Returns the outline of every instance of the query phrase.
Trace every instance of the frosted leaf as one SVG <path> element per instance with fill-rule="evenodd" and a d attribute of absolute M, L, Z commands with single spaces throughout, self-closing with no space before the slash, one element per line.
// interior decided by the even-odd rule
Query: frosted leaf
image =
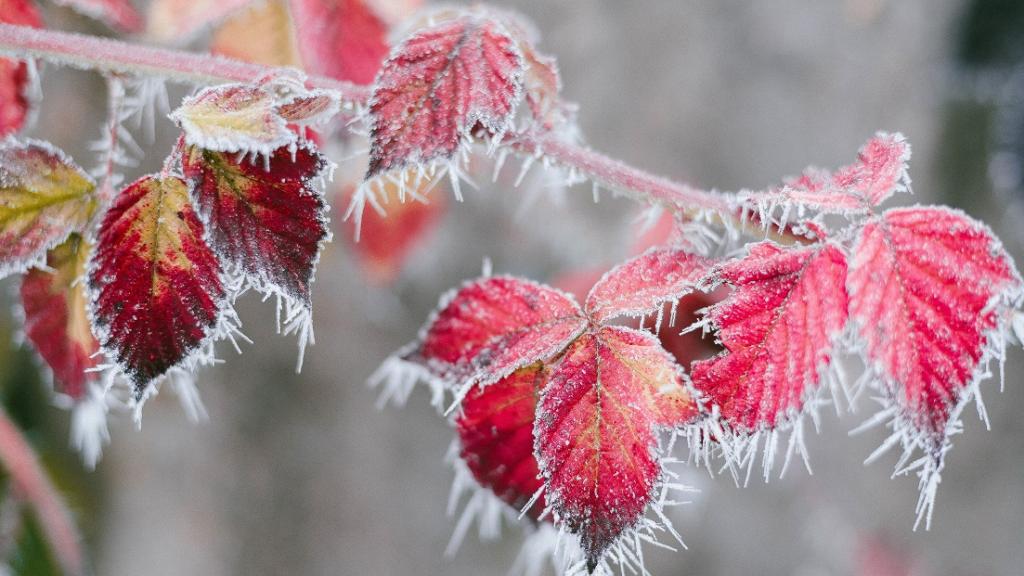
<path fill-rule="evenodd" d="M 125 188 L 104 216 L 88 270 L 91 318 L 102 350 L 133 383 L 136 397 L 141 399 L 152 381 L 176 367 L 186 365 L 205 350 L 225 315 L 228 302 L 216 256 L 205 242 L 203 226 L 190 204 L 186 182 L 174 177 L 145 176 Z"/>
<path fill-rule="evenodd" d="M 295 133 L 288 129 L 286 121 L 277 113 L 277 99 L 272 93 L 256 86 L 240 84 L 232 84 L 207 88 L 187 99 L 170 116 L 182 129 L 188 144 L 219 152 L 256 152 L 268 155 L 274 150 L 293 144 L 297 139 Z"/>
<path fill-rule="evenodd" d="M 371 150 L 367 179 L 408 165 L 450 160 L 467 143 L 478 126 L 495 135 L 500 135 L 510 127 L 515 109 L 521 97 L 523 78 L 523 59 L 515 41 L 500 22 L 489 18 L 485 10 L 456 11 L 452 17 L 419 30 L 394 49 L 378 75 L 370 102 Z"/>
<path fill-rule="evenodd" d="M 112 27 L 124 32 L 136 32 L 142 29 L 143 21 L 140 15 L 129 0 L 52 0 L 54 3 L 71 7 L 82 14 L 101 21 Z"/>
<path fill-rule="evenodd" d="M 834 343 L 843 332 L 847 320 L 846 259 L 841 250 L 831 244 L 785 248 L 769 242 L 752 245 L 745 257 L 719 265 L 712 274 L 713 281 L 731 285 L 734 289 L 725 299 L 709 308 L 703 321 L 714 329 L 717 340 L 726 350 L 713 358 L 694 362 L 691 369 L 693 384 L 734 432 L 748 434 L 773 429 L 793 419 L 804 410 L 805 404 L 819 387 L 822 369 L 832 361 Z"/>
<path fill-rule="evenodd" d="M 91 371 L 96 367 L 99 346 L 92 333 L 86 307 L 85 276 L 86 263 L 91 249 L 90 244 L 77 234 L 73 234 L 67 241 L 49 252 L 45 269 L 33 268 L 24 277 L 20 289 L 24 320 L 24 329 L 28 340 L 52 370 L 55 390 L 73 399 L 79 399 L 86 393 L 88 384 L 95 381 L 97 375 Z"/>
<path fill-rule="evenodd" d="M 474 384 L 488 385 L 506 377 L 521 368 L 554 356 L 585 329 L 587 322 L 578 306 L 570 296 L 548 287 L 518 278 L 501 276 L 485 278 L 468 283 L 456 292 L 444 297 L 439 311 L 424 330 L 418 355 L 445 366 L 444 371 L 462 381 L 465 389 Z"/>
<path fill-rule="evenodd" d="M 694 291 L 711 266 L 711 261 L 683 249 L 667 247 L 655 247 L 607 272 L 591 289 L 586 299 L 585 310 L 597 322 L 602 323 L 618 316 L 642 316 L 660 310 L 664 303 L 672 302 Z"/>
<path fill-rule="evenodd" d="M 256 285 L 268 284 L 276 286 L 287 295 L 309 305 L 311 282 L 322 245 L 328 239 L 326 203 L 315 182 L 326 166 L 326 159 L 310 144 L 304 144 L 291 151 L 286 148 L 276 150 L 267 162 L 238 159 L 236 155 L 208 150 L 193 146 L 187 148 L 182 159 L 182 167 L 192 200 L 205 227 L 208 241 L 225 264 L 239 268 L 245 274 L 256 279 Z"/>
<path fill-rule="evenodd" d="M 907 453 L 920 448 L 930 463 L 922 463 L 921 483 L 933 493 L 928 504 L 919 508 L 919 519 L 929 514 L 951 435 L 956 433 L 957 417 L 965 404 L 976 397 L 977 384 L 988 375 L 987 364 L 992 358 L 1002 360 L 1013 311 L 1021 300 L 1021 279 L 1000 242 L 987 227 L 956 210 L 940 207 L 914 207 L 890 210 L 866 223 L 854 249 L 849 281 L 851 317 L 855 320 L 865 357 L 890 405 L 889 417 L 894 421 L 895 438 Z"/>
<path fill-rule="evenodd" d="M 61 243 L 73 232 L 84 232 L 96 208 L 95 185 L 91 178 L 65 154 L 45 142 L 9 138 L 0 142 L 0 278 L 26 270 L 34 265 L 44 265 L 47 251 Z"/>
<path fill-rule="evenodd" d="M 543 496 L 531 500 L 543 486 L 533 452 L 533 435 L 537 398 L 545 381 L 544 368 L 538 364 L 519 370 L 494 384 L 471 391 L 462 402 L 461 409 L 454 420 L 459 440 L 459 455 L 478 484 L 490 490 L 518 513 L 524 513 L 537 520 L 546 506 Z"/>
<path fill-rule="evenodd" d="M 580 336 L 552 367 L 538 404 L 534 451 L 545 480 L 546 496 L 555 514 L 556 524 L 579 536 L 589 571 L 593 571 L 607 551 L 625 530 L 638 524 L 648 505 L 652 503 L 662 471 L 656 431 L 684 427 L 698 418 L 698 405 L 684 385 L 682 370 L 651 334 L 623 327 L 604 327 Z"/>
<path fill-rule="evenodd" d="M 911 153 L 910 145 L 902 135 L 879 132 L 860 149 L 856 162 L 838 169 L 833 173 L 818 168 L 809 168 L 799 177 L 788 182 L 782 187 L 763 192 L 748 193 L 743 199 L 763 211 L 771 212 L 775 206 L 782 206 L 784 211 L 792 207 L 800 211 L 807 208 L 826 213 L 851 214 L 864 213 L 888 199 L 893 193 L 909 191 L 910 179 L 907 166 Z"/>

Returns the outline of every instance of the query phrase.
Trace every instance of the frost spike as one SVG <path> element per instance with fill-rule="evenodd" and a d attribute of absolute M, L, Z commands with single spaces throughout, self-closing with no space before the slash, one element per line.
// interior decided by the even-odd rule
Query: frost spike
<path fill-rule="evenodd" d="M 22 281 L 20 292 L 25 319 L 24 329 L 28 339 L 53 372 L 55 390 L 77 400 L 87 394 L 87 385 L 97 378 L 88 372 L 97 365 L 96 355 L 99 346 L 92 333 L 86 306 L 85 280 L 86 262 L 92 247 L 81 236 L 74 234 L 66 241 L 49 252 L 45 270 L 37 268 L 28 272 Z"/>

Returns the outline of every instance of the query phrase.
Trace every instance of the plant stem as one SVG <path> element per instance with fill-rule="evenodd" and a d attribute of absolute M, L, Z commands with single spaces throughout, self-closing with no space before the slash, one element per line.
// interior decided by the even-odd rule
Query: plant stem
<path fill-rule="evenodd" d="M 60 496 L 44 472 L 28 442 L 4 410 L 0 407 L 0 463 L 8 471 L 15 495 L 31 504 L 44 536 L 48 540 L 53 554 L 65 574 L 80 575 L 84 573 L 84 559 L 80 544 L 80 539 L 72 521 L 70 514 Z"/>
<path fill-rule="evenodd" d="M 124 74 L 163 77 L 173 81 L 206 84 L 230 82 L 252 82 L 279 69 L 206 54 L 201 54 L 139 45 L 126 42 L 71 33 L 4 24 L 0 24 L 0 53 L 19 58 L 37 58 L 86 69 Z M 314 87 L 337 90 L 346 103 L 364 103 L 370 96 L 370 87 L 322 77 L 309 78 Z"/>
<path fill-rule="evenodd" d="M 165 77 L 171 80 L 196 83 L 251 82 L 283 69 L 243 62 L 217 56 L 135 45 L 125 42 L 70 33 L 0 24 L 0 52 L 20 58 L 33 57 L 104 72 Z M 727 195 L 714 193 L 674 182 L 631 166 L 585 147 L 550 138 L 516 134 L 507 136 L 506 144 L 518 153 L 527 156 L 545 156 L 561 166 L 571 169 L 607 188 L 649 201 L 666 203 L 684 210 L 711 210 L 731 224 L 741 224 L 737 208 L 729 202 Z M 366 105 L 373 88 L 312 75 L 308 80 L 315 87 L 339 91 L 344 103 L 356 106 Z"/>

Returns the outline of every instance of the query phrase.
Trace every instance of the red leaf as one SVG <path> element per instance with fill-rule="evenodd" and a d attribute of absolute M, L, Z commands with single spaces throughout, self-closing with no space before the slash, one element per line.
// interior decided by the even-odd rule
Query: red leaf
<path fill-rule="evenodd" d="M 717 330 L 717 337 L 727 351 L 711 359 L 693 363 L 691 375 L 695 387 L 707 396 L 734 430 L 750 433 L 762 428 L 773 428 L 792 413 L 802 410 L 805 398 L 819 386 L 821 368 L 831 361 L 833 340 L 842 332 L 847 319 L 846 258 L 839 249 L 829 244 L 803 248 L 785 248 L 766 242 L 752 246 L 746 257 L 719 266 L 714 273 L 717 278 L 733 286 L 734 290 L 726 299 L 709 310 L 705 317 Z"/>
<path fill-rule="evenodd" d="M 478 124 L 493 133 L 501 133 L 509 127 L 521 94 L 523 79 L 523 59 L 516 42 L 498 21 L 487 18 L 485 12 L 458 12 L 455 17 L 420 30 L 404 41 L 382 66 L 370 104 L 371 128 L 371 156 L 366 179 L 408 165 L 452 158 L 461 144 L 465 143 Z"/>
<path fill-rule="evenodd" d="M 307 71 L 311 74 L 327 76 L 360 84 L 371 84 L 389 51 L 387 39 L 388 27 L 368 5 L 364 0 L 290 0 L 300 52 Z"/>
<path fill-rule="evenodd" d="M 96 207 L 95 185 L 86 173 L 61 151 L 44 142 L 36 141 L 21 141 L 10 138 L 0 142 L 0 279 L 13 272 L 20 272 L 44 262 L 48 250 L 64 241 L 71 232 L 85 232 Z"/>
<path fill-rule="evenodd" d="M 54 0 L 55 3 L 68 6 L 85 15 L 99 20 L 124 32 L 136 32 L 142 29 L 143 21 L 140 15 L 129 0 Z"/>
<path fill-rule="evenodd" d="M 322 244 L 328 237 L 326 204 L 321 193 L 311 182 L 326 167 L 326 160 L 310 145 L 305 143 L 292 152 L 287 148 L 277 149 L 267 164 L 239 159 L 236 155 L 189 147 L 182 158 L 182 168 L 199 215 L 206 227 L 210 244 L 227 266 L 243 273 L 262 291 L 272 286 L 290 297 L 309 305 L 310 287 Z"/>
<path fill-rule="evenodd" d="M 94 378 L 86 371 L 98 365 L 94 355 L 99 347 L 91 331 L 86 309 L 85 278 L 87 260 L 91 246 L 77 234 L 71 236 L 66 242 L 50 251 L 47 260 L 49 270 L 33 269 L 24 276 L 20 291 L 25 316 L 24 327 L 28 339 L 53 371 L 56 390 L 76 399 L 84 395 L 86 384 Z"/>
<path fill-rule="evenodd" d="M 393 203 L 387 207 L 386 213 L 382 215 L 375 211 L 369 211 L 362 215 L 359 241 L 353 241 L 351 245 L 370 281 L 382 284 L 391 283 L 397 278 L 409 256 L 439 224 L 447 203 L 447 197 L 441 193 L 427 199 L 422 196 L 423 200 L 416 199 Z M 398 196 L 397 185 L 389 180 L 381 183 L 385 189 L 384 198 L 394 198 Z M 354 239 L 357 224 L 353 218 L 345 221 L 350 233 L 345 236 Z M 430 179 L 423 179 L 421 185 L 425 187 L 432 185 Z M 347 195 L 351 196 L 357 189 L 349 185 Z"/>
<path fill-rule="evenodd" d="M 483 388 L 477 388 L 465 398 L 455 423 L 461 446 L 460 455 L 479 484 L 489 489 L 518 512 L 543 485 L 533 451 L 533 432 L 537 397 L 544 382 L 544 369 L 538 364 L 519 370 L 502 380 Z M 536 520 L 546 505 L 542 495 L 527 513 Z"/>
<path fill-rule="evenodd" d="M 31 81 L 27 64 L 20 61 L 0 57 L 0 137 L 17 132 L 22 128 L 28 115 L 31 104 L 26 92 Z M 42 28 L 43 23 L 33 1 L 29 0 L 0 0 L 0 23 Z"/>
<path fill-rule="evenodd" d="M 656 434 L 659 429 L 685 426 L 697 416 L 697 406 L 683 385 L 682 370 L 649 333 L 622 327 L 603 327 L 578 338 L 551 370 L 548 382 L 541 395 L 535 434 L 535 453 L 545 479 L 548 501 L 556 513 L 556 522 L 579 535 L 591 571 L 622 532 L 639 522 L 662 474 Z"/>
<path fill-rule="evenodd" d="M 136 393 L 141 395 L 152 380 L 187 361 L 208 342 L 218 322 L 227 297 L 220 278 L 217 258 L 205 242 L 203 226 L 190 204 L 186 182 L 174 177 L 145 176 L 122 190 L 105 216 L 99 229 L 98 240 L 89 268 L 92 315 L 102 348 L 133 381 Z"/>
<path fill-rule="evenodd" d="M 570 296 L 548 287 L 525 280 L 509 277 L 491 277 L 472 282 L 442 300 L 441 309 L 425 330 L 419 354 L 432 363 L 442 362 L 441 369 L 454 375 L 467 378 L 467 384 L 479 383 L 485 385 L 493 383 L 528 365 L 545 360 L 559 353 L 585 329 L 587 322 L 578 306 Z"/>
<path fill-rule="evenodd" d="M 790 204 L 831 213 L 846 213 L 863 212 L 882 203 L 894 193 L 908 190 L 910 182 L 907 166 L 911 153 L 909 144 L 901 134 L 889 134 L 880 132 L 861 148 L 856 162 L 830 173 L 825 170 L 809 168 L 798 178 L 788 182 L 782 188 L 749 195 L 752 201 L 761 205 Z"/>
<path fill-rule="evenodd" d="M 902 417 L 921 435 L 934 455 L 945 442 L 951 410 L 965 397 L 991 342 L 990 335 L 998 327 L 1006 297 L 1021 288 L 1021 281 L 1002 245 L 984 225 L 957 211 L 933 206 L 891 210 L 867 223 L 854 250 L 850 277 L 851 313 L 858 326 L 868 360 L 894 394 Z"/>
<path fill-rule="evenodd" d="M 660 310 L 663 303 L 675 301 L 686 294 L 693 292 L 710 267 L 710 262 L 704 258 L 679 248 L 660 247 L 651 249 L 609 271 L 594 285 L 587 297 L 585 307 L 595 322 L 602 323 L 619 316 L 641 316 Z"/>

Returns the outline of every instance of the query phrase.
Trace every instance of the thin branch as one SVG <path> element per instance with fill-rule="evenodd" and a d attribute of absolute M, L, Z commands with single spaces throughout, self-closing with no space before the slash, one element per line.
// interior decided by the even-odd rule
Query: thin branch
<path fill-rule="evenodd" d="M 163 77 L 176 82 L 207 84 L 230 82 L 252 82 L 278 69 L 217 56 L 144 46 L 116 40 L 71 33 L 4 24 L 0 24 L 0 53 L 17 58 L 37 58 L 85 69 L 122 74 Z M 322 77 L 314 77 L 309 79 L 315 87 L 339 91 L 344 102 L 363 103 L 370 97 L 370 87 Z"/>
<path fill-rule="evenodd" d="M 80 575 L 84 573 L 85 564 L 79 536 L 65 504 L 39 463 L 31 447 L 4 409 L 0 408 L 0 463 L 9 473 L 15 495 L 31 504 L 42 531 L 49 543 L 53 554 L 65 574 Z"/>
<path fill-rule="evenodd" d="M 69 33 L 0 24 L 0 53 L 22 58 L 33 57 L 104 72 L 165 77 L 171 80 L 196 83 L 251 82 L 282 69 L 243 62 L 217 56 L 142 46 L 124 42 Z M 518 153 L 528 156 L 542 155 L 610 189 L 649 201 L 666 203 L 685 210 L 705 210 L 717 213 L 725 222 L 745 228 L 737 208 L 730 203 L 726 195 L 698 189 L 654 175 L 584 147 L 549 138 L 517 134 L 506 137 L 506 143 Z M 312 75 L 308 80 L 314 87 L 337 90 L 346 104 L 365 105 L 372 93 L 373 88 Z"/>
<path fill-rule="evenodd" d="M 638 169 L 588 148 L 553 138 L 537 137 L 521 134 L 507 136 L 508 145 L 521 154 L 547 157 L 557 164 L 574 170 L 604 187 L 646 199 L 671 204 L 681 208 L 700 208 L 727 214 L 733 209 L 725 196 L 674 182 Z"/>

